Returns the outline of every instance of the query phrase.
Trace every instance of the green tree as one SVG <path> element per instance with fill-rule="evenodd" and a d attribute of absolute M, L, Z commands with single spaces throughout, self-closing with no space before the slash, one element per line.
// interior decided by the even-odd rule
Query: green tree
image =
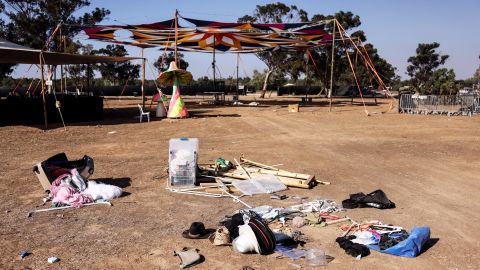
<path fill-rule="evenodd" d="M 103 77 L 109 81 L 113 84 L 116 84 L 120 82 L 124 82 L 127 80 L 133 80 L 139 78 L 140 65 L 132 63 L 128 61 L 126 62 L 108 63 L 99 64 L 97 67 Z M 93 50 L 91 54 L 99 55 L 119 57 L 124 57 L 128 55 L 128 53 L 123 45 L 107 45 L 106 47 L 98 50 Z"/>
<path fill-rule="evenodd" d="M 422 94 L 431 94 L 433 90 L 434 80 L 434 74 L 437 69 L 446 62 L 449 56 L 440 54 L 436 51 L 440 46 L 440 44 L 436 42 L 432 43 L 420 43 L 416 51 L 416 55 L 409 58 L 408 61 L 410 64 L 407 68 L 407 73 L 411 78 L 411 82 L 415 89 Z"/>
<path fill-rule="evenodd" d="M 102 8 L 96 8 L 92 11 L 79 16 L 74 15 L 80 10 L 90 6 L 91 4 L 89 0 L 0 0 L 0 16 L 6 18 L 7 22 L 0 19 L 0 37 L 19 44 L 37 49 L 42 49 L 48 39 L 53 33 L 59 23 L 62 23 L 61 32 L 63 39 L 59 38 L 59 33 L 57 33 L 57 37 L 51 40 L 49 50 L 54 51 L 63 51 L 63 48 L 71 46 L 73 42 L 73 37 L 79 33 L 84 26 L 91 25 L 101 22 L 106 16 L 110 14 L 109 10 Z M 0 65 L 0 79 L 12 72 L 12 65 Z"/>
<path fill-rule="evenodd" d="M 175 61 L 175 57 L 174 52 L 168 52 L 165 56 L 165 57 L 162 62 L 163 55 L 160 55 L 156 62 L 153 64 L 157 69 L 159 73 L 164 71 L 168 69 L 169 66 L 172 61 Z M 182 69 L 187 70 L 189 63 L 184 59 L 184 55 L 181 53 L 177 53 L 178 62 L 179 64 L 178 68 Z"/>
<path fill-rule="evenodd" d="M 288 6 L 282 3 L 278 2 L 264 5 L 257 5 L 252 17 L 251 15 L 246 15 L 238 19 L 238 22 L 276 23 L 303 22 L 308 21 L 308 15 L 306 11 L 299 9 L 294 5 Z M 257 57 L 265 63 L 268 69 L 264 78 L 262 90 L 260 97 L 264 98 L 271 75 L 275 72 L 284 75 L 289 69 L 286 61 L 287 57 L 291 60 L 295 60 L 302 57 L 297 55 L 294 59 L 291 55 L 296 53 L 290 53 L 281 49 L 275 49 L 271 51 L 256 53 Z M 298 70 L 292 74 L 298 78 Z"/>
<path fill-rule="evenodd" d="M 81 31 L 83 27 L 101 22 L 106 16 L 110 14 L 109 10 L 102 8 L 97 8 L 80 16 L 75 16 L 76 12 L 91 5 L 90 0 L 1 0 L 5 5 L 4 13 L 9 21 L 7 25 L 8 30 L 15 39 L 11 41 L 37 49 L 43 48 L 47 40 L 53 33 L 59 23 L 63 23 L 61 29 L 67 45 L 72 42 L 73 37 Z M 61 51 L 62 48 L 60 38 L 56 38 L 51 41 L 50 49 L 53 51 Z"/>
<path fill-rule="evenodd" d="M 456 94 L 458 90 L 456 84 L 456 82 L 455 77 L 456 77 L 455 73 L 453 69 L 442 68 L 435 70 L 432 77 L 433 85 L 432 89 L 432 94 L 446 95 L 447 94 L 449 95 Z"/>

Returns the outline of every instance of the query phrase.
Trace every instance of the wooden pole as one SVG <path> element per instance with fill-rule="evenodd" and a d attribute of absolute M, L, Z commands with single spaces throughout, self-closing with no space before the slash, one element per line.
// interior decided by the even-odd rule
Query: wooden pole
<path fill-rule="evenodd" d="M 329 111 L 333 110 L 332 109 L 332 100 L 333 82 L 334 63 L 335 55 L 335 44 L 336 26 L 336 19 L 334 19 L 333 22 L 333 35 L 332 46 L 332 50 L 331 57 L 332 55 L 331 64 L 330 85 L 329 94 L 328 92 L 329 102 Z"/>
<path fill-rule="evenodd" d="M 305 101 L 307 104 L 308 100 L 308 94 L 309 86 L 308 88 L 309 72 L 309 68 L 308 63 L 309 65 L 308 48 L 306 52 L 307 53 L 306 56 L 307 57 L 306 64 L 306 69 L 305 86 Z"/>
<path fill-rule="evenodd" d="M 212 64 L 213 74 L 213 78 L 214 90 L 216 93 L 216 67 L 215 52 L 216 38 L 214 33 L 213 36 L 213 59 Z"/>
<path fill-rule="evenodd" d="M 237 53 L 236 70 L 237 75 L 236 82 L 236 99 L 238 102 L 239 98 L 239 53 Z"/>
<path fill-rule="evenodd" d="M 40 52 L 39 56 L 39 60 L 41 73 L 41 89 L 43 104 L 44 118 L 45 132 L 48 128 L 47 111 L 47 110 L 45 94 L 44 74 L 44 72 L 43 53 L 44 52 Z"/>
<path fill-rule="evenodd" d="M 141 83 L 142 101 L 142 107 L 144 111 L 145 109 L 145 94 L 144 90 L 145 78 L 145 61 L 146 63 L 144 56 L 144 48 L 141 48 L 142 66 L 142 74 Z"/>
<path fill-rule="evenodd" d="M 175 44 L 174 51 L 175 63 L 177 66 L 178 67 L 177 51 L 178 35 L 178 10 L 176 10 L 175 13 Z"/>

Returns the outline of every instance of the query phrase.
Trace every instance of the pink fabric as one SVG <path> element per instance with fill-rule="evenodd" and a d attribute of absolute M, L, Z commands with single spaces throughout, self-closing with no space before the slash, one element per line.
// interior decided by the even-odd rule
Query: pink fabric
<path fill-rule="evenodd" d="M 76 208 L 80 208 L 84 204 L 93 202 L 93 198 L 87 194 L 83 194 L 79 192 L 75 189 L 69 185 L 61 183 L 62 179 L 66 177 L 71 177 L 71 174 L 67 173 L 60 176 L 52 183 L 51 190 L 49 196 L 52 200 L 52 203 L 61 203 L 70 205 Z"/>

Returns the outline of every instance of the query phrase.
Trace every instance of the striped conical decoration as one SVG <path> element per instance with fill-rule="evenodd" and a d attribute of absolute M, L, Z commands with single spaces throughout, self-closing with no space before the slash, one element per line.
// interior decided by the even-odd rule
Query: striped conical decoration
<path fill-rule="evenodd" d="M 180 88 L 178 84 L 177 76 L 174 76 L 173 79 L 174 80 L 173 85 L 172 97 L 170 101 L 169 108 L 167 116 L 169 118 L 177 118 L 188 117 L 188 112 L 186 108 L 185 104 L 180 94 Z"/>

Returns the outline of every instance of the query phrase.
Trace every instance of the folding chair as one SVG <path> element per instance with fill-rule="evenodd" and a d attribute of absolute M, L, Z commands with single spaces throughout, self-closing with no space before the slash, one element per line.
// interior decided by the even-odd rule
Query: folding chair
<path fill-rule="evenodd" d="M 143 119 L 143 116 L 146 116 L 149 123 L 150 121 L 150 112 L 144 112 L 142 106 L 138 104 L 137 104 L 139 108 L 140 112 L 140 117 L 139 115 L 140 121 L 141 123 Z"/>

